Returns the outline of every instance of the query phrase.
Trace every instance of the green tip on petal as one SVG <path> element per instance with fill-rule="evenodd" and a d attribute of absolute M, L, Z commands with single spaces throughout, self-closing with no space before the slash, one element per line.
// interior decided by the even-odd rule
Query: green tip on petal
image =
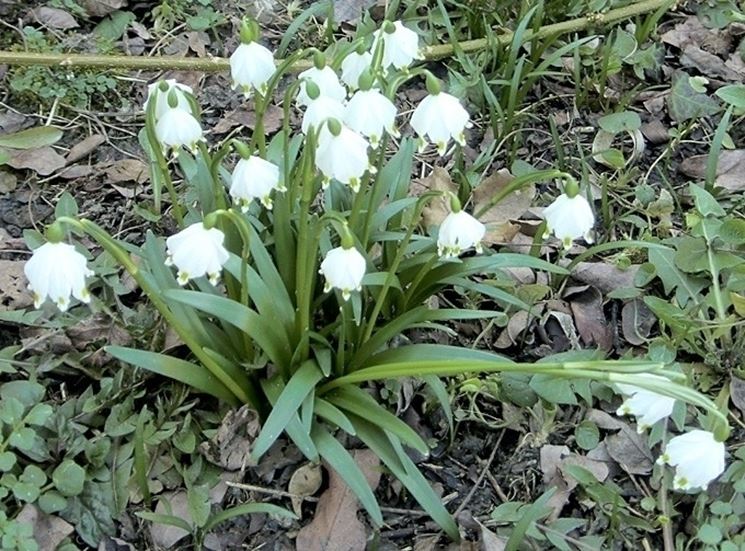
<path fill-rule="evenodd" d="M 395 25 L 390 21 L 385 21 L 382 28 L 385 33 L 390 34 L 394 33 L 396 29 Z"/>
<path fill-rule="evenodd" d="M 363 91 L 367 91 L 371 89 L 374 83 L 375 78 L 370 69 L 366 69 L 360 76 L 358 81 L 359 89 Z"/>
<path fill-rule="evenodd" d="M 316 83 L 311 80 L 305 80 L 305 89 L 306 93 L 311 100 L 316 100 L 320 95 L 320 88 Z"/>
<path fill-rule="evenodd" d="M 569 198 L 573 198 L 579 194 L 579 185 L 577 181 L 572 176 L 567 176 L 564 185 L 564 192 Z"/>
<path fill-rule="evenodd" d="M 427 71 L 426 74 L 426 87 L 429 94 L 434 95 L 438 95 L 441 91 L 441 86 L 439 81 L 431 72 Z"/>
<path fill-rule="evenodd" d="M 453 193 L 448 191 L 449 195 L 449 199 L 451 211 L 454 213 L 459 213 L 462 209 L 462 207 L 460 201 L 457 196 Z"/>
<path fill-rule="evenodd" d="M 327 122 L 327 126 L 329 131 L 336 137 L 340 135 L 342 128 L 342 126 L 339 120 L 334 118 L 330 118 Z"/>
<path fill-rule="evenodd" d="M 313 63 L 316 69 L 320 70 L 326 67 L 326 59 L 324 54 L 319 51 L 315 51 L 313 58 Z"/>

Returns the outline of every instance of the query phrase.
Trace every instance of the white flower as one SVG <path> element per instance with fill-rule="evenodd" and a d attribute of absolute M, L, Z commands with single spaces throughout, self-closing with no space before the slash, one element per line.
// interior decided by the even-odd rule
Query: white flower
<path fill-rule="evenodd" d="M 276 70 L 273 54 L 269 49 L 256 42 L 251 42 L 247 44 L 240 44 L 232 54 L 229 60 L 234 89 L 240 87 L 245 97 L 249 97 L 253 88 L 263 95 L 267 92 L 267 83 Z"/>
<path fill-rule="evenodd" d="M 156 137 L 165 149 L 172 148 L 174 156 L 178 155 L 179 148 L 184 147 L 194 151 L 199 141 L 204 141 L 203 131 L 199 123 L 193 115 L 186 111 L 176 108 L 169 108 L 156 123 L 155 130 Z"/>
<path fill-rule="evenodd" d="M 704 430 L 693 430 L 685 434 L 672 438 L 668 443 L 663 453 L 658 459 L 659 464 L 668 464 L 675 467 L 675 475 L 673 483 L 674 489 L 687 490 L 695 488 L 700 488 L 705 491 L 709 483 L 719 476 L 725 470 L 725 446 L 723 442 L 718 442 L 712 433 Z"/>
<path fill-rule="evenodd" d="M 272 209 L 272 200 L 270 196 L 272 190 L 287 191 L 280 182 L 280 174 L 278 166 L 257 156 L 252 156 L 247 159 L 240 159 L 233 170 L 231 178 L 231 184 L 229 192 L 234 201 L 239 204 L 242 211 L 246 212 L 251 201 L 257 197 L 267 209 Z"/>
<path fill-rule="evenodd" d="M 366 52 L 361 54 L 354 51 L 345 57 L 341 65 L 341 79 L 350 89 L 355 90 L 359 87 L 359 79 L 363 72 L 369 69 L 373 58 L 372 53 Z"/>
<path fill-rule="evenodd" d="M 168 98 L 172 90 L 177 100 L 177 107 L 193 115 L 192 104 L 188 101 L 188 96 L 193 94 L 192 88 L 186 85 L 179 83 L 174 79 L 169 79 L 164 81 L 168 85 L 168 89 L 164 91 L 160 90 L 160 82 L 153 83 L 148 86 L 148 95 L 144 104 L 144 110 L 147 111 L 149 102 L 155 97 L 155 103 L 154 113 L 156 122 L 162 117 L 164 113 L 170 109 L 168 101 Z"/>
<path fill-rule="evenodd" d="M 167 258 L 165 264 L 169 266 L 174 265 L 178 268 L 177 280 L 180 285 L 184 285 L 191 279 L 207 275 L 211 284 L 215 285 L 219 279 L 221 269 L 230 256 L 223 245 L 225 235 L 217 228 L 206 229 L 202 222 L 191 225 L 166 240 L 167 250 Z"/>
<path fill-rule="evenodd" d="M 566 249 L 570 248 L 573 240 L 583 237 L 588 243 L 592 243 L 592 238 L 590 234 L 595 222 L 594 214 L 588 202 L 582 195 L 578 194 L 571 198 L 562 193 L 553 203 L 544 209 L 543 216 L 547 223 L 546 236 L 552 232 L 561 240 Z"/>
<path fill-rule="evenodd" d="M 372 169 L 369 163 L 368 150 L 369 144 L 367 140 L 342 124 L 340 133 L 337 137 L 328 129 L 328 125 L 323 126 L 319 134 L 318 145 L 315 156 L 315 164 L 324 176 L 324 183 L 326 186 L 331 178 L 335 179 L 343 184 L 349 185 L 355 192 L 359 190 L 360 181 L 365 172 Z"/>
<path fill-rule="evenodd" d="M 482 251 L 480 242 L 483 238 L 486 230 L 485 225 L 463 210 L 456 212 L 450 212 L 443 221 L 440 226 L 438 234 L 438 254 L 447 258 L 452 257 L 456 257 L 463 251 L 471 247 L 475 247 L 476 251 L 480 253 Z"/>
<path fill-rule="evenodd" d="M 380 91 L 372 89 L 367 91 L 359 90 L 353 95 L 346 107 L 344 114 L 344 122 L 353 130 L 369 138 L 370 144 L 376 149 L 384 130 L 395 136 L 399 135 L 394 125 L 397 112 L 395 105 L 384 95 Z"/>
<path fill-rule="evenodd" d="M 424 149 L 427 140 L 435 144 L 438 152 L 441 156 L 445 154 L 447 144 L 451 138 L 461 145 L 465 145 L 464 129 L 470 126 L 468 113 L 456 97 L 440 91 L 440 93 L 426 96 L 415 109 L 410 122 L 412 127 L 420 137 L 420 152 Z"/>
<path fill-rule="evenodd" d="M 634 415 L 637 419 L 637 432 L 642 433 L 660 420 L 671 415 L 675 404 L 675 399 L 633 385 L 625 384 L 617 384 L 618 389 L 624 394 L 629 396 L 618 409 L 616 415 Z M 664 382 L 668 382 L 665 378 L 647 374 L 641 374 L 640 377 L 653 378 Z"/>
<path fill-rule="evenodd" d="M 329 251 L 326 255 L 320 266 L 320 273 L 326 278 L 324 292 L 327 292 L 334 288 L 341 290 L 344 301 L 349 299 L 352 291 L 357 291 L 361 290 L 361 283 L 366 271 L 366 261 L 363 255 L 355 248 L 344 249 L 343 247 L 338 247 Z"/>
<path fill-rule="evenodd" d="M 316 129 L 320 128 L 323 122 L 330 118 L 342 119 L 344 115 L 345 109 L 344 105 L 336 99 L 322 95 L 314 100 L 310 101 L 304 114 L 301 127 L 304 134 L 307 134 L 309 129 L 313 127 Z"/>
<path fill-rule="evenodd" d="M 303 106 L 307 105 L 312 101 L 306 91 L 305 80 L 310 80 L 316 84 L 319 88 L 320 96 L 328 96 L 340 102 L 346 98 L 346 91 L 344 87 L 340 82 L 338 77 L 331 67 L 326 66 L 321 69 L 313 67 L 300 73 L 297 77 L 301 80 L 300 89 L 297 98 L 298 103 Z"/>
<path fill-rule="evenodd" d="M 399 70 L 406 68 L 416 59 L 422 59 L 423 57 L 419 50 L 418 37 L 417 33 L 404 26 L 400 21 L 393 22 L 394 32 L 388 33 L 383 28 L 374 32 L 373 52 L 382 36 L 383 43 L 383 52 L 382 67 L 385 71 L 392 65 Z"/>
<path fill-rule="evenodd" d="M 90 303 L 90 295 L 85 283 L 85 278 L 94 274 L 87 266 L 86 257 L 75 250 L 74 246 L 60 242 L 56 243 L 48 242 L 33 251 L 33 255 L 24 266 L 24 272 L 29 282 L 28 289 L 32 291 L 34 300 L 34 307 L 39 308 L 48 296 L 63 313 L 69 308 L 71 295 L 85 303 Z"/>

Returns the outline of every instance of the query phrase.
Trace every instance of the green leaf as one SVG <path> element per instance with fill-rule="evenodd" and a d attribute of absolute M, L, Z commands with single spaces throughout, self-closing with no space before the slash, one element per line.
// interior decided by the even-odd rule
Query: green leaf
<path fill-rule="evenodd" d="M 241 505 L 235 506 L 220 512 L 212 516 L 204 527 L 204 532 L 209 532 L 219 524 L 235 517 L 261 513 L 294 519 L 298 518 L 291 511 L 275 505 L 267 503 L 247 503 Z"/>
<path fill-rule="evenodd" d="M 724 221 L 720 227 L 719 232 L 717 236 L 723 241 L 728 244 L 737 245 L 745 244 L 745 220 L 736 218 L 734 219 L 728 219 Z"/>
<path fill-rule="evenodd" d="M 592 450 L 598 447 L 600 435 L 597 425 L 591 421 L 585 420 L 580 423 L 575 429 L 575 439 L 579 447 L 585 450 Z"/>
<path fill-rule="evenodd" d="M 22 427 L 10 434 L 9 444 L 20 450 L 27 451 L 31 450 L 34 446 L 36 437 L 34 430 L 28 427 Z"/>
<path fill-rule="evenodd" d="M 710 215 L 715 216 L 725 216 L 726 212 L 712 195 L 702 187 L 692 182 L 689 186 L 689 190 L 694 199 L 694 203 L 699 213 L 705 217 Z"/>
<path fill-rule="evenodd" d="M 200 527 L 205 526 L 209 518 L 211 508 L 209 492 L 209 488 L 204 484 L 187 488 L 187 500 L 188 510 L 195 526 Z"/>
<path fill-rule="evenodd" d="M 38 500 L 38 504 L 42 511 L 43 511 L 47 514 L 52 514 L 63 510 L 67 507 L 67 502 L 66 498 L 56 491 L 50 490 L 41 495 Z"/>
<path fill-rule="evenodd" d="M 682 122 L 693 119 L 715 114 L 720 111 L 721 108 L 717 100 L 707 94 L 696 92 L 691 85 L 689 75 L 683 71 L 676 71 L 673 76 L 671 91 L 667 99 L 668 110 L 672 119 L 677 122 Z"/>
<path fill-rule="evenodd" d="M 279 436 L 297 412 L 308 394 L 315 389 L 316 384 L 322 379 L 323 375 L 315 362 L 309 360 L 302 364 L 290 379 L 273 405 L 272 410 L 254 444 L 252 455 L 257 460 L 264 454 Z"/>
<path fill-rule="evenodd" d="M 6 147 L 16 149 L 33 149 L 51 145 L 57 142 L 62 137 L 63 133 L 61 129 L 49 126 L 40 126 L 0 136 L 0 147 Z"/>
<path fill-rule="evenodd" d="M 43 426 L 55 410 L 50 405 L 41 403 L 36 405 L 25 415 L 25 422 L 32 425 Z"/>
<path fill-rule="evenodd" d="M 163 354 L 119 346 L 108 346 L 103 349 L 115 358 L 160 375 L 165 376 L 190 386 L 199 391 L 209 394 L 234 405 L 238 403 L 236 396 L 231 392 L 213 375 L 205 367 Z"/>
<path fill-rule="evenodd" d="M 76 496 L 82 493 L 84 487 L 86 475 L 85 469 L 71 460 L 67 459 L 55 468 L 52 474 L 52 480 L 56 488 L 63 496 L 72 497 Z"/>
<path fill-rule="evenodd" d="M 319 462 L 319 457 L 315 445 L 310 436 L 310 431 L 300 420 L 297 412 L 292 416 L 285 429 L 286 433 L 308 460 L 312 462 Z M 273 407 L 275 406 L 284 388 L 284 384 L 280 377 L 276 376 L 271 379 L 262 379 L 261 386 Z M 308 394 L 309 397 L 313 392 Z"/>
<path fill-rule="evenodd" d="M 354 386 L 347 385 L 331 392 L 325 397 L 332 403 L 342 409 L 355 414 L 366 419 L 370 422 L 395 435 L 408 445 L 425 455 L 429 455 L 429 448 L 422 438 L 410 427 L 404 422 L 389 412 L 379 404 L 366 392 Z"/>
<path fill-rule="evenodd" d="M 24 416 L 24 406 L 20 401 L 13 397 L 5 397 L 0 404 L 0 421 L 12 427 L 20 424 Z"/>
<path fill-rule="evenodd" d="M 73 196 L 65 190 L 59 198 L 55 207 L 55 218 L 66 217 L 76 217 L 78 214 L 78 206 Z"/>
<path fill-rule="evenodd" d="M 673 249 L 649 249 L 648 253 L 650 262 L 655 266 L 657 275 L 661 279 L 666 295 L 675 291 L 675 297 L 678 304 L 685 306 L 691 299 L 698 303 L 698 294 L 708 284 L 704 278 L 694 278 L 680 271 L 675 264 L 675 258 L 676 254 Z"/>
<path fill-rule="evenodd" d="M 337 472 L 370 515 L 374 523 L 379 527 L 383 524 L 382 514 L 373 492 L 364 475 L 351 455 L 326 429 L 316 424 L 311 435 L 320 454 L 333 469 Z"/>
<path fill-rule="evenodd" d="M 145 511 L 139 511 L 135 513 L 135 515 L 145 520 L 158 524 L 174 526 L 183 530 L 188 533 L 192 533 L 192 527 L 182 518 L 171 515 L 154 513 Z"/>
<path fill-rule="evenodd" d="M 598 123 L 601 129 L 612 134 L 618 134 L 624 132 L 631 132 L 637 130 L 641 127 L 641 120 L 639 116 L 636 112 L 626 111 L 614 113 L 602 117 L 598 119 Z"/>
<path fill-rule="evenodd" d="M 0 388 L 0 397 L 4 400 L 15 398 L 23 404 L 27 408 L 31 407 L 43 399 L 45 392 L 44 387 L 40 384 L 35 382 L 23 380 L 18 380 L 3 384 Z"/>
<path fill-rule="evenodd" d="M 16 456 L 14 453 L 7 451 L 0 453 L 0 472 L 8 472 L 13 468 L 16 463 Z"/>
<path fill-rule="evenodd" d="M 696 537 L 702 542 L 706 544 L 713 545 L 720 543 L 723 538 L 723 535 L 720 529 L 716 526 L 708 523 L 701 526 L 698 530 Z"/>
<path fill-rule="evenodd" d="M 551 375 L 543 374 L 535 374 L 530 381 L 530 387 L 543 399 L 555 404 L 562 404 L 577 405 L 575 393 L 569 380 Z"/>
<path fill-rule="evenodd" d="M 741 84 L 730 85 L 724 86 L 716 90 L 715 93 L 719 98 L 738 109 L 745 110 L 745 85 Z"/>
<path fill-rule="evenodd" d="M 136 19 L 133 13 L 126 11 L 117 10 L 106 17 L 94 28 L 93 33 L 99 37 L 112 41 L 116 41 L 121 39 L 130 23 Z"/>
<path fill-rule="evenodd" d="M 346 415 L 338 408 L 332 404 L 320 398 L 315 398 L 314 411 L 318 416 L 323 418 L 332 423 L 349 434 L 354 436 L 355 432 L 354 426 L 351 423 Z"/>
<path fill-rule="evenodd" d="M 527 506 L 523 509 L 523 513 L 520 519 L 516 524 L 505 546 L 504 551 L 517 551 L 523 542 L 526 534 L 531 527 L 539 520 L 547 516 L 551 513 L 552 509 L 548 504 L 550 499 L 556 491 L 555 487 L 545 492 L 531 504 Z"/>

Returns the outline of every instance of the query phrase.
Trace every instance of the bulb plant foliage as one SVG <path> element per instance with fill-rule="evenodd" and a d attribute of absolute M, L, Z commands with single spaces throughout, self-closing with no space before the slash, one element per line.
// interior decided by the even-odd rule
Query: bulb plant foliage
<path fill-rule="evenodd" d="M 429 299 L 452 284 L 477 295 L 487 287 L 473 276 L 500 277 L 504 268 L 525 267 L 566 275 L 567 270 L 528 255 L 498 252 L 480 247 L 486 228 L 455 195 L 448 197 L 451 211 L 437 232 L 419 228 L 422 210 L 442 192 L 412 196 L 409 187 L 415 149 L 431 142 L 442 156 L 463 142 L 469 116 L 465 108 L 423 68 L 410 66 L 419 57 L 413 32 L 400 22 L 386 22 L 374 35 L 358 38 L 347 50 L 347 56 L 328 60 L 318 51 L 300 51 L 279 64 L 259 44 L 258 26 L 246 21 L 241 32 L 241 45 L 230 60 L 236 91 L 254 103 L 257 121 L 242 139 L 211 145 L 199 121 L 199 107 L 189 88 L 168 80 L 150 87 L 142 140 L 152 160 L 155 200 L 160 202 L 160 186 L 166 187 L 179 231 L 170 236 L 149 235 L 141 246 L 119 242 L 90 220 L 61 216 L 47 230 L 48 243 L 36 250 L 26 270 L 39 307 L 47 296 L 64 311 L 70 306 L 70 295 L 96 307 L 95 289 L 88 294 L 91 273 L 82 254 L 64 242 L 86 233 L 126 270 L 190 352 L 177 357 L 152 351 L 110 346 L 108 352 L 122 361 L 178 380 L 231 405 L 250 404 L 261 415 L 264 425 L 251 451 L 256 459 L 284 432 L 310 461 L 324 460 L 347 482 L 377 526 L 383 521 L 379 506 L 360 469 L 335 436 L 342 430 L 368 446 L 450 536 L 458 539 L 457 524 L 406 452 L 407 447 L 426 455 L 430 449 L 419 434 L 377 402 L 367 390 L 370 382 L 414 376 L 423 378 L 449 417 L 448 394 L 440 378 L 464 373 L 523 372 L 570 378 L 588 378 L 627 386 L 620 388 L 630 399 L 622 410 L 650 424 L 664 416 L 653 397 L 679 399 L 709 412 L 710 437 L 720 443 L 728 433 L 726 418 L 711 401 L 680 383 L 680 374 L 651 361 L 518 363 L 489 352 L 436 344 L 404 344 L 392 348 L 389 343 L 412 327 L 435 327 L 447 321 L 492 318 L 530 305 L 496 286 L 486 291 L 494 309 L 431 308 Z M 284 129 L 267 142 L 261 121 L 292 63 L 312 57 L 314 67 L 289 82 L 283 97 Z M 415 110 L 411 123 L 418 138 L 398 136 L 412 133 L 397 114 L 394 100 L 398 87 L 415 78 L 425 78 L 429 94 Z M 561 219 L 549 225 L 565 243 L 587 233 L 587 212 L 583 223 L 564 232 Z M 672 442 L 666 461 L 684 471 L 686 463 L 679 458 L 683 445 Z M 305 112 L 302 132 L 289 126 L 291 108 Z M 705 485 L 708 472 L 683 475 L 692 484 Z M 176 170 L 183 178 L 183 188 L 177 190 L 171 177 Z M 571 196 L 578 196 L 571 176 L 564 175 Z M 257 67 L 242 57 L 261 52 Z"/>

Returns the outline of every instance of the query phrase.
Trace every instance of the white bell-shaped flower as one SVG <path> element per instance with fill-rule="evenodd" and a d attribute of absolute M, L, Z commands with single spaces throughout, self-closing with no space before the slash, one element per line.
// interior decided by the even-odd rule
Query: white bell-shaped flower
<path fill-rule="evenodd" d="M 154 116 L 157 122 L 170 108 L 167 100 L 172 90 L 177 100 L 176 107 L 185 111 L 193 115 L 192 105 L 188 99 L 193 93 L 192 88 L 178 82 L 174 79 L 169 79 L 164 81 L 168 87 L 165 90 L 161 89 L 161 81 L 148 85 L 148 95 L 144 104 L 144 109 L 146 112 L 150 101 L 155 100 Z"/>
<path fill-rule="evenodd" d="M 725 470 L 725 446 L 723 442 L 718 442 L 711 432 L 697 429 L 671 439 L 667 444 L 662 455 L 656 460 L 660 464 L 667 464 L 675 467 L 675 474 L 673 482 L 674 489 L 687 490 L 699 488 L 705 491 L 709 483 L 718 477 Z"/>
<path fill-rule="evenodd" d="M 342 247 L 338 247 L 329 251 L 320 265 L 320 272 L 325 278 L 324 292 L 328 292 L 333 288 L 339 289 L 344 300 L 348 300 L 352 292 L 361 290 L 361 283 L 366 271 L 366 261 L 363 255 L 354 247 L 346 249 Z"/>
<path fill-rule="evenodd" d="M 455 212 L 450 212 L 443 221 L 440 226 L 438 234 L 438 254 L 446 258 L 456 257 L 462 252 L 473 246 L 478 253 L 482 252 L 481 241 L 485 234 L 486 229 L 485 225 L 463 210 Z"/>
<path fill-rule="evenodd" d="M 556 237 L 561 240 L 565 249 L 570 249 L 574 239 L 584 238 L 588 243 L 592 243 L 591 231 L 595 222 L 594 214 L 587 200 L 579 193 L 570 198 L 567 194 L 563 193 L 545 208 L 542 215 L 546 222 L 546 232 L 544 237 L 553 232 Z"/>
<path fill-rule="evenodd" d="M 359 79 L 362 74 L 370 68 L 373 57 L 370 52 L 359 53 L 354 51 L 344 58 L 341 65 L 341 79 L 351 90 L 355 90 L 359 88 Z"/>
<path fill-rule="evenodd" d="M 220 277 L 221 268 L 229 258 L 229 254 L 223 245 L 225 236 L 221 230 L 214 228 L 207 229 L 202 222 L 191 225 L 166 240 L 167 252 L 166 266 L 175 265 L 178 269 L 177 280 L 180 285 L 184 285 L 191 279 L 207 275 L 211 284 L 216 285 Z"/>
<path fill-rule="evenodd" d="M 324 122 L 331 118 L 342 120 L 345 112 L 345 106 L 337 100 L 328 96 L 321 95 L 317 98 L 310 101 L 303 116 L 301 128 L 303 133 L 306 135 L 311 127 L 317 130 L 321 127 Z"/>
<path fill-rule="evenodd" d="M 76 251 L 74 246 L 61 242 L 54 243 L 48 242 L 33 250 L 33 256 L 25 263 L 24 272 L 29 282 L 28 289 L 33 292 L 34 305 L 37 309 L 44 303 L 47 298 L 51 299 L 62 312 L 66 311 L 70 305 L 70 297 L 72 296 L 85 303 L 90 303 L 90 294 L 86 286 L 85 278 L 94 274 L 87 266 L 87 261 L 84 255 Z"/>
<path fill-rule="evenodd" d="M 344 112 L 344 123 L 351 129 L 368 138 L 372 147 L 376 149 L 385 130 L 394 137 L 398 135 L 395 125 L 395 119 L 397 112 L 395 104 L 378 90 L 371 89 L 369 90 L 358 90 L 349 101 Z"/>
<path fill-rule="evenodd" d="M 392 64 L 398 71 L 409 67 L 415 59 L 422 59 L 423 57 L 419 49 L 419 39 L 417 33 L 403 25 L 399 20 L 391 24 L 387 23 L 380 29 L 374 32 L 374 40 L 372 50 L 375 51 L 379 41 L 382 37 L 383 45 L 383 51 L 382 66 L 383 70 L 387 70 Z M 394 32 L 386 32 L 391 29 Z"/>
<path fill-rule="evenodd" d="M 172 149 L 174 156 L 177 156 L 180 148 L 185 147 L 192 151 L 196 151 L 198 142 L 205 140 L 201 126 L 195 117 L 189 112 L 176 108 L 169 108 L 156 123 L 155 130 L 156 137 L 164 149 Z"/>
<path fill-rule="evenodd" d="M 253 90 L 257 90 L 260 94 L 265 95 L 267 90 L 267 84 L 276 69 L 273 53 L 267 48 L 257 42 L 241 43 L 229 58 L 233 88 L 239 88 L 247 99 Z"/>
<path fill-rule="evenodd" d="M 301 105 L 305 106 L 309 104 L 312 100 L 307 93 L 304 81 L 309 80 L 313 81 L 317 86 L 321 96 L 327 96 L 340 102 L 346 98 L 346 90 L 339 80 L 338 76 L 331 67 L 325 66 L 320 69 L 314 66 L 300 73 L 298 77 L 301 81 L 300 88 L 297 98 L 297 102 Z"/>
<path fill-rule="evenodd" d="M 271 191 L 275 190 L 282 191 L 286 190 L 280 181 L 280 172 L 278 166 L 257 156 L 239 159 L 232 173 L 229 194 L 240 207 L 243 212 L 247 211 L 252 200 L 259 199 L 266 208 L 272 209 Z"/>
<path fill-rule="evenodd" d="M 634 415 L 637 420 L 637 432 L 642 433 L 647 429 L 652 427 L 657 422 L 671 415 L 675 404 L 675 399 L 629 384 L 617 384 L 618 389 L 628 397 L 617 410 L 616 415 Z M 639 377 L 652 378 L 667 382 L 665 378 L 647 374 L 640 374 Z"/>
<path fill-rule="evenodd" d="M 349 185 L 353 191 L 358 192 L 360 185 L 361 179 L 368 170 L 373 171 L 369 159 L 368 152 L 369 144 L 367 140 L 335 119 L 331 119 L 320 130 L 315 157 L 315 164 L 324 176 L 324 187 L 332 178 L 343 184 Z M 328 127 L 334 122 L 338 126 L 339 134 L 334 134 Z"/>
<path fill-rule="evenodd" d="M 451 138 L 461 145 L 465 145 L 465 128 L 470 127 L 468 113 L 457 98 L 444 92 L 427 95 L 415 109 L 410 122 L 411 126 L 420 137 L 419 150 L 422 151 L 426 146 L 427 141 L 436 145 L 438 152 L 441 156 L 445 154 L 448 142 Z"/>

